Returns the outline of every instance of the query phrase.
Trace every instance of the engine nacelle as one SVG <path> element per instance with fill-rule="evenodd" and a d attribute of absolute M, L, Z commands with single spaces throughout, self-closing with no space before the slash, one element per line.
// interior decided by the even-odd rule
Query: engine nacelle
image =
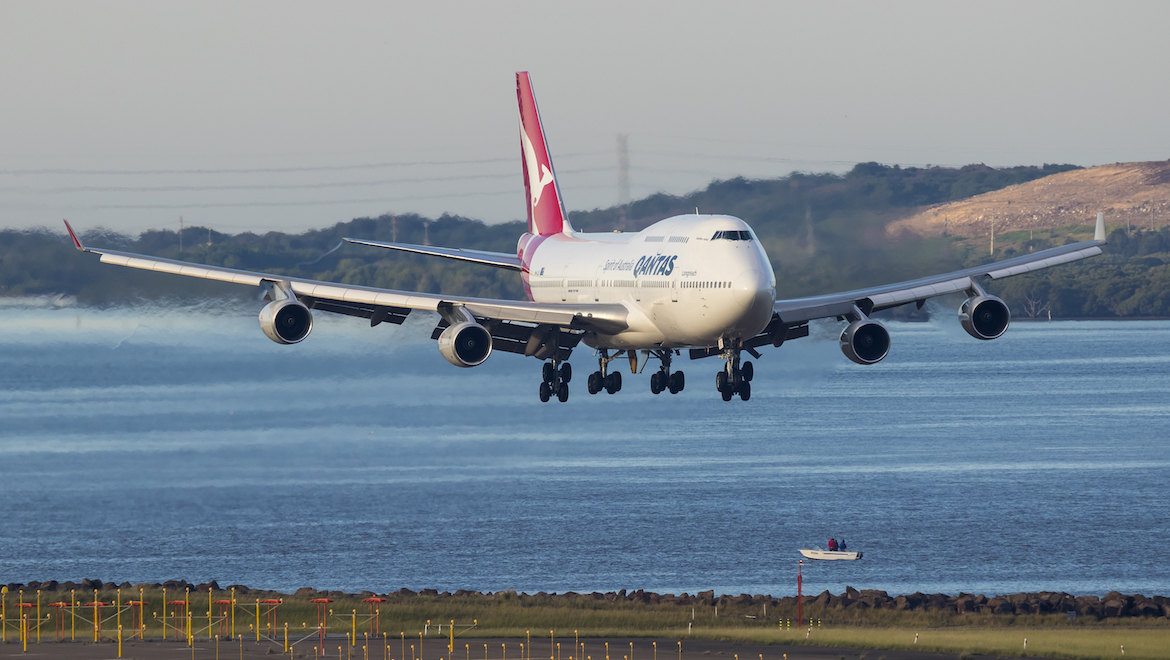
<path fill-rule="evenodd" d="M 1008 328 L 1010 321 L 1010 311 L 1004 302 L 997 297 L 984 295 L 968 298 L 961 306 L 958 311 L 958 316 L 965 331 L 974 338 L 985 340 L 990 340 L 1000 337 Z"/>
<path fill-rule="evenodd" d="M 841 350 L 851 361 L 863 365 L 870 365 L 881 361 L 888 353 L 890 346 L 890 338 L 887 330 L 879 322 L 868 319 L 863 319 L 850 323 L 841 334 L 840 339 Z"/>
<path fill-rule="evenodd" d="M 265 335 L 278 344 L 293 344 L 298 343 L 306 338 L 312 329 L 312 316 L 310 311 L 305 305 L 294 299 L 282 299 L 270 303 L 261 310 L 259 317 L 260 326 Z"/>
<path fill-rule="evenodd" d="M 443 357 L 456 366 L 466 368 L 480 365 L 488 358 L 492 350 L 492 339 L 488 330 L 481 325 L 468 321 L 447 328 L 438 338 L 438 348 Z"/>

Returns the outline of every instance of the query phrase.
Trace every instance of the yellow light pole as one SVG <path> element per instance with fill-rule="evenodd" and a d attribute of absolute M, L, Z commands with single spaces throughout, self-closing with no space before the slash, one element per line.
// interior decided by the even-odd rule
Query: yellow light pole
<path fill-rule="evenodd" d="M 6 614 L 6 598 L 8 591 L 7 586 L 2 586 L 0 589 L 0 639 L 3 643 L 7 644 L 6 631 L 6 623 L 7 619 Z"/>
<path fill-rule="evenodd" d="M 37 591 L 37 618 L 38 622 L 37 629 L 37 643 L 40 644 L 41 638 L 41 591 L 39 588 Z"/>
<path fill-rule="evenodd" d="M 502 660 L 506 660 L 506 643 L 502 643 Z"/>
<path fill-rule="evenodd" d="M 634 660 L 633 648 L 633 644 L 631 641 L 629 644 L 630 647 L 629 660 Z"/>
<path fill-rule="evenodd" d="M 255 622 L 256 638 L 256 642 L 260 642 L 260 627 L 259 623 L 260 609 L 259 597 L 255 601 Z"/>
<path fill-rule="evenodd" d="M 679 660 L 681 660 L 681 656 L 682 650 L 681 641 L 679 641 L 678 644 L 678 646 Z"/>
<path fill-rule="evenodd" d="M 575 640 L 574 649 L 574 654 L 577 655 L 577 650 L 580 645 L 579 641 L 578 632 L 577 630 L 574 630 L 574 636 Z M 578 656 L 578 660 L 580 660 L 580 656 Z"/>
<path fill-rule="evenodd" d="M 555 654 L 554 656 L 555 648 L 555 638 L 554 631 L 550 629 L 550 660 L 555 660 Z"/>
<path fill-rule="evenodd" d="M 652 643 L 653 645 L 653 660 L 657 660 L 657 654 L 656 641 Z"/>
<path fill-rule="evenodd" d="M 75 641 L 75 622 L 76 618 L 75 609 L 75 590 L 71 590 L 71 604 L 70 608 L 71 616 L 71 641 Z"/>
<path fill-rule="evenodd" d="M 605 656 L 606 660 L 610 660 L 609 655 L 609 649 L 608 642 L 609 641 L 605 642 Z"/>
<path fill-rule="evenodd" d="M 526 639 L 528 651 L 528 657 L 521 660 L 531 660 L 530 655 L 531 650 L 530 631 L 526 631 Z"/>

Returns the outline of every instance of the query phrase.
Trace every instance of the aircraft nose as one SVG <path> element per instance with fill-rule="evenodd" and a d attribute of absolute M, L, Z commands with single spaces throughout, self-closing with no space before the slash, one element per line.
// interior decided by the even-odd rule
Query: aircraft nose
<path fill-rule="evenodd" d="M 770 310 L 774 302 L 774 292 L 768 277 L 761 271 L 757 269 L 752 269 L 743 272 L 732 280 L 732 293 L 737 304 L 744 308 L 765 307 Z"/>

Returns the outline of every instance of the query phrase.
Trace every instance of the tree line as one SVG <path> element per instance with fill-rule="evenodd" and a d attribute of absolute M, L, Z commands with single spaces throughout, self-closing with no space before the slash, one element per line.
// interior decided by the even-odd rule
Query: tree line
<path fill-rule="evenodd" d="M 617 207 L 569 213 L 574 226 L 585 231 L 636 230 L 665 217 L 698 210 L 740 216 L 752 226 L 772 259 L 781 297 L 812 295 L 907 279 L 983 263 L 993 258 L 967 240 L 944 237 L 886 236 L 884 229 L 890 221 L 911 215 L 922 206 L 955 200 L 1076 168 L 1068 164 L 995 168 L 985 166 L 908 168 L 863 162 L 844 174 L 794 173 L 783 178 L 718 180 L 686 196 L 658 194 Z M 135 237 L 99 228 L 83 232 L 82 239 L 90 245 L 215 265 L 352 284 L 435 293 L 520 299 L 524 295 L 518 274 L 508 271 L 342 243 L 342 237 L 513 252 L 524 225 L 520 221 L 492 225 L 453 215 L 429 218 L 409 213 L 357 219 L 298 234 L 279 232 L 226 234 L 192 226 L 181 250 L 177 231 L 152 229 Z M 1106 254 L 1086 262 L 992 283 L 990 290 L 1005 298 L 1017 315 L 1051 315 L 1055 318 L 1170 317 L 1170 231 L 1113 231 Z M 251 296 L 237 286 L 99 265 L 95 256 L 77 254 L 62 230 L 0 230 L 0 296 L 68 295 L 89 306 L 208 296 Z M 1069 230 L 1037 238 L 1003 236 L 998 259 L 1072 240 Z M 922 314 L 911 307 L 894 312 L 908 318 Z"/>

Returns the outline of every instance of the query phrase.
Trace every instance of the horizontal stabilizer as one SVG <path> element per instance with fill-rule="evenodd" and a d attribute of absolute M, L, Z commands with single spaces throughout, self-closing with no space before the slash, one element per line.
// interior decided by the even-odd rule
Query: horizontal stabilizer
<path fill-rule="evenodd" d="M 510 254 L 485 251 L 412 245 L 408 244 L 388 243 L 346 238 L 344 240 L 351 243 L 371 246 L 394 250 L 464 261 L 519 271 L 522 267 L 519 257 Z"/>

